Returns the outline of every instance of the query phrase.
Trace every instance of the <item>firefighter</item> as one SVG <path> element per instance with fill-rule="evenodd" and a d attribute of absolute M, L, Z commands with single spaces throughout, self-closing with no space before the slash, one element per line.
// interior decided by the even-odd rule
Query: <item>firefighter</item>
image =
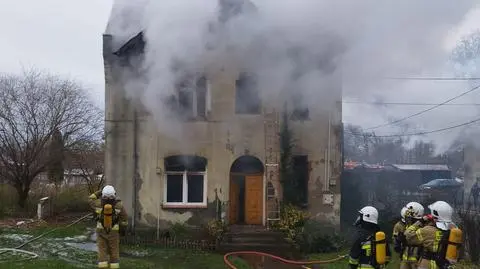
<path fill-rule="evenodd" d="M 117 199 L 115 190 L 113 186 L 107 185 L 100 191 L 94 193 L 89 196 L 89 201 L 90 205 L 95 211 L 97 224 L 96 228 L 98 253 L 98 268 L 120 268 L 119 263 L 119 247 L 120 235 L 124 235 L 128 223 L 127 218 L 127 214 L 120 199 Z"/>
<path fill-rule="evenodd" d="M 416 269 L 417 267 L 419 257 L 421 253 L 421 246 L 417 245 L 410 244 L 406 241 L 404 233 L 402 237 L 404 243 L 401 255 L 401 259 L 400 268 L 403 269 Z M 416 222 L 422 219 L 424 212 L 424 207 L 420 203 L 416 202 L 411 202 L 406 205 L 405 222 L 406 223 L 405 230 Z"/>
<path fill-rule="evenodd" d="M 404 242 L 404 234 L 406 227 L 406 225 L 405 214 L 407 210 L 406 206 L 401 209 L 401 219 L 395 224 L 393 229 L 393 233 L 394 251 L 400 254 L 403 252 L 405 240 Z"/>
<path fill-rule="evenodd" d="M 377 241 L 376 236 L 380 233 L 384 235 L 384 233 L 380 231 L 378 224 L 378 213 L 377 209 L 371 206 L 366 206 L 359 211 L 359 215 L 354 225 L 359 228 L 349 254 L 349 264 L 351 269 L 382 268 L 387 264 L 390 257 L 390 249 L 387 242 L 383 236 L 383 241 Z M 378 258 L 378 254 L 383 255 L 383 257 Z"/>
<path fill-rule="evenodd" d="M 417 221 L 406 229 L 405 236 L 408 244 L 423 246 L 422 254 L 418 263 L 418 269 L 438 269 L 449 268 L 451 264 L 455 263 L 458 256 L 458 245 L 461 239 L 461 232 L 456 226 L 452 221 L 453 208 L 447 203 L 443 201 L 438 201 L 428 206 L 432 214 L 424 215 L 422 219 Z M 449 236 L 453 234 L 455 238 Z M 457 237 L 459 230 L 460 236 Z M 453 244 L 451 248 L 449 244 Z"/>

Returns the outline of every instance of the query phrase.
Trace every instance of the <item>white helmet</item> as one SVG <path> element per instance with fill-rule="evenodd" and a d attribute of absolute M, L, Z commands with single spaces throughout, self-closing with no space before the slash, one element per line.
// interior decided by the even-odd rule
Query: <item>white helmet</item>
<path fill-rule="evenodd" d="M 407 210 L 411 210 L 413 214 L 413 216 L 411 217 L 418 219 L 422 218 L 424 214 L 424 208 L 420 203 L 416 202 L 411 202 L 406 205 Z"/>
<path fill-rule="evenodd" d="M 436 221 L 436 226 L 440 229 L 444 230 L 448 230 L 450 225 L 450 224 L 454 224 L 452 222 L 453 208 L 447 203 L 443 201 L 438 201 L 428 206 L 432 214 Z"/>
<path fill-rule="evenodd" d="M 405 216 L 407 209 L 408 208 L 404 207 L 402 208 L 400 214 L 401 212 L 401 218 L 404 223 L 405 221 Z"/>
<path fill-rule="evenodd" d="M 371 223 L 378 224 L 378 214 L 379 216 L 377 209 L 371 206 L 365 206 L 367 207 L 363 207 L 359 212 L 361 215 L 363 221 Z"/>
<path fill-rule="evenodd" d="M 116 194 L 114 187 L 110 185 L 106 185 L 102 190 L 102 198 L 115 198 Z"/>

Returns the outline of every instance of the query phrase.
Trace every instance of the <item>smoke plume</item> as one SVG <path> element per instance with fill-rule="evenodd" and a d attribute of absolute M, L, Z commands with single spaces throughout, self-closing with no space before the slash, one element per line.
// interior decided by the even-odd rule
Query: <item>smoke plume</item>
<path fill-rule="evenodd" d="M 115 0 L 106 33 L 113 35 L 115 47 L 119 47 L 138 32 L 144 31 L 147 44 L 142 69 L 145 73 L 141 80 L 133 75 L 127 88 L 131 95 L 140 98 L 163 130 L 173 130 L 171 117 L 166 106 L 159 102 L 172 94 L 179 75 L 174 66 L 187 66 L 190 72 L 200 72 L 205 69 L 215 70 L 228 69 L 233 63 L 257 75 L 262 97 L 273 99 L 290 91 L 301 91 L 312 113 L 323 113 L 332 99 L 343 90 L 343 98 L 370 102 L 375 101 L 440 103 L 467 90 L 472 86 L 472 82 L 463 82 L 386 80 L 385 77 L 426 76 L 458 76 L 459 69 L 448 62 L 452 50 L 445 47 L 446 40 L 463 22 L 466 17 L 476 6 L 476 0 L 453 1 L 449 0 L 402 1 L 352 0 L 335 1 L 321 0 L 165 0 L 161 1 L 139 0 L 135 1 Z M 407 134 L 446 127 L 474 119 L 477 110 L 473 107 L 460 107 L 444 106 L 400 123 L 374 129 L 378 135 L 397 133 L 408 128 Z M 344 104 L 342 121 L 360 125 L 367 128 L 410 115 L 427 107 L 380 106 Z M 459 134 L 460 129 L 429 135 L 423 139 L 432 139 L 446 148 Z M 479 99 L 474 92 L 457 101 L 463 103 Z M 336 84 L 340 76 L 342 87 Z"/>

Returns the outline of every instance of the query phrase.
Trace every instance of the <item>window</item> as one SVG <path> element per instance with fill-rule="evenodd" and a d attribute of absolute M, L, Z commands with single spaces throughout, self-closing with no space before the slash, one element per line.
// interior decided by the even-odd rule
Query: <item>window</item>
<path fill-rule="evenodd" d="M 303 97 L 304 96 L 299 93 L 292 95 L 292 110 L 291 119 L 297 121 L 305 121 L 310 119 L 309 116 L 309 109 L 307 105 L 306 106 L 305 101 Z"/>
<path fill-rule="evenodd" d="M 179 206 L 183 207 L 194 206 L 206 206 L 206 159 L 202 157 L 181 155 L 179 156 L 172 156 L 165 158 L 165 177 L 164 200 L 164 206 Z"/>
<path fill-rule="evenodd" d="M 308 201 L 308 191 L 309 171 L 309 167 L 308 156 L 304 155 L 294 155 L 292 158 L 293 166 L 293 170 L 296 177 L 298 189 L 298 193 L 301 197 L 301 202 L 305 205 L 307 205 Z"/>
<path fill-rule="evenodd" d="M 236 82 L 235 112 L 238 114 L 261 114 L 261 102 L 256 79 L 252 74 L 241 73 L 239 77 Z"/>
<path fill-rule="evenodd" d="M 210 111 L 210 97 L 209 86 L 207 80 L 205 76 L 200 76 L 184 75 L 179 81 L 176 85 L 178 96 L 178 105 L 177 107 L 178 113 L 182 118 L 189 119 L 198 119 L 196 120 L 206 119 L 209 111 Z"/>

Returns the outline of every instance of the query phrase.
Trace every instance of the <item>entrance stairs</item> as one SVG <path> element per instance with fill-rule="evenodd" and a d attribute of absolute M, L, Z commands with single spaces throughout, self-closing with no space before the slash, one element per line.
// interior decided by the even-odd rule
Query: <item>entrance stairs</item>
<path fill-rule="evenodd" d="M 237 226 L 235 227 L 231 227 L 229 231 L 225 234 L 223 241 L 219 245 L 220 252 L 225 253 L 239 251 L 254 251 L 263 252 L 286 258 L 297 258 L 298 254 L 294 247 L 285 240 L 283 234 L 279 232 L 268 230 L 263 227 L 255 227 L 244 226 L 246 227 Z"/>

